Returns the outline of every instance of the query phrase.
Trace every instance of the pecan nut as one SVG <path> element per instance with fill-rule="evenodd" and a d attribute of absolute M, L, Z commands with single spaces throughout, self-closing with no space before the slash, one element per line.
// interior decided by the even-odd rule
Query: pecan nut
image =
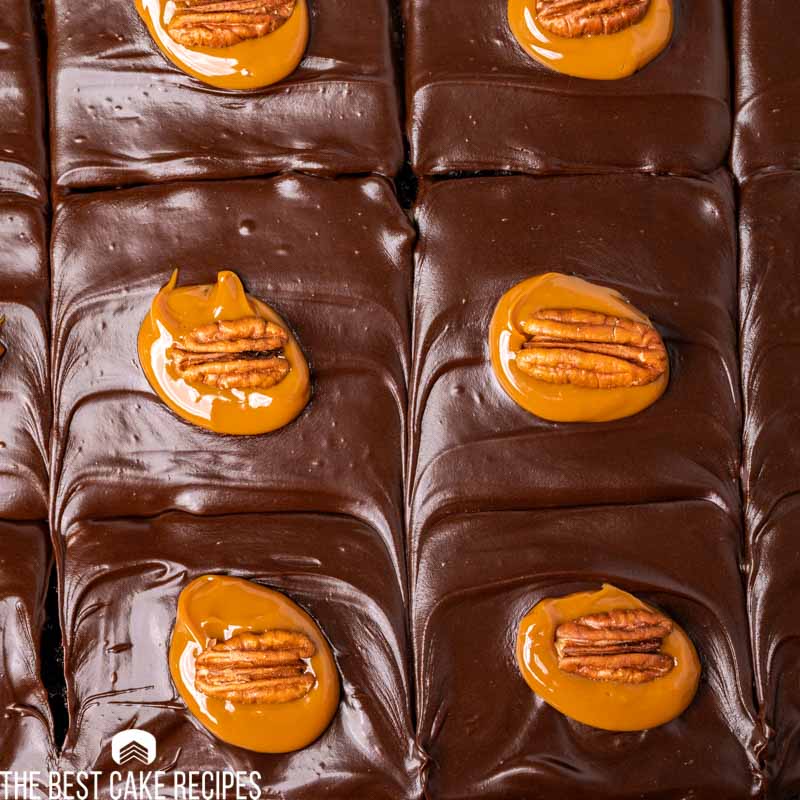
<path fill-rule="evenodd" d="M 291 368 L 282 350 L 289 341 L 288 333 L 279 326 L 260 317 L 248 317 L 230 321 L 219 321 L 196 328 L 167 350 L 167 355 L 179 376 L 188 382 L 198 383 L 223 389 L 265 389 L 276 385 L 286 378 Z"/>
<path fill-rule="evenodd" d="M 652 383 L 665 374 L 668 364 L 666 349 L 658 332 L 651 325 L 625 318 L 608 316 L 601 313 L 576 309 L 542 309 L 520 323 L 520 327 L 530 338 L 516 354 L 516 364 L 526 375 L 553 384 L 570 384 L 586 388 L 600 389 L 638 387 Z"/>
<path fill-rule="evenodd" d="M 288 21 L 295 9 L 296 0 L 177 0 L 175 12 L 166 25 L 167 32 L 173 40 L 180 44 L 191 47 L 226 48 L 250 39 L 261 38 L 275 31 Z"/>
<path fill-rule="evenodd" d="M 674 658 L 661 652 L 664 638 L 673 631 L 673 622 L 658 612 L 643 609 L 622 609 L 609 612 L 585 616 L 563 624 L 556 629 L 555 640 L 559 669 L 596 681 L 636 684 L 646 683 L 668 674 L 675 666 Z"/>
<path fill-rule="evenodd" d="M 214 639 L 196 659 L 195 687 L 206 696 L 243 704 L 280 704 L 300 699 L 309 693 L 316 683 L 316 678 L 308 669 L 304 660 L 312 657 L 317 651 L 313 641 L 303 633 L 280 630 L 271 630 L 261 633 L 242 633 L 219 644 Z"/>
<path fill-rule="evenodd" d="M 554 35 L 567 38 L 578 38 L 586 36 L 613 34 L 638 23 L 643 19 L 649 8 L 650 0 L 537 0 L 536 7 L 538 21 L 543 28 Z"/>

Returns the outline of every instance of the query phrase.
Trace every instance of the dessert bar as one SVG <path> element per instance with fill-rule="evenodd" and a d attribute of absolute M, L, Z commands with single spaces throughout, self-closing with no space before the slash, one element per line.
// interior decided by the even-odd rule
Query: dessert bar
<path fill-rule="evenodd" d="M 429 790 L 432 798 L 509 797 L 631 798 L 652 795 L 656 785 L 661 796 L 751 798 L 758 734 L 751 696 L 740 688 L 749 684 L 751 673 L 744 596 L 739 570 L 742 531 L 713 503 L 694 501 L 564 510 L 454 515 L 426 530 L 419 548 L 419 562 L 412 594 L 419 741 L 431 760 Z M 697 649 L 703 668 L 698 692 L 689 708 L 675 720 L 643 732 L 612 732 L 574 722 L 537 697 L 523 680 L 513 651 L 519 620 L 540 600 L 595 588 L 608 581 L 651 602 L 683 626 Z"/>
<path fill-rule="evenodd" d="M 800 381 L 795 367 L 800 346 L 800 293 L 797 286 L 797 269 L 800 251 L 800 174 L 778 174 L 751 179 L 742 192 L 741 223 L 742 249 L 741 333 L 742 339 L 742 377 L 745 405 L 743 490 L 749 563 L 748 590 L 755 663 L 756 691 L 768 728 L 772 734 L 767 760 L 769 781 L 775 797 L 791 797 L 800 792 L 800 603 L 795 589 L 800 579 L 800 541 L 797 534 L 800 523 Z"/>
<path fill-rule="evenodd" d="M 383 179 L 330 180 L 289 175 L 266 181 L 177 185 L 90 195 L 65 202 L 56 215 L 53 238 L 53 320 L 56 415 L 54 438 L 54 532 L 59 539 L 78 520 L 149 516 L 177 509 L 198 515 L 255 512 L 324 512 L 352 517 L 372 527 L 402 575 L 401 522 L 405 392 L 408 357 L 408 313 L 413 230 Z M 141 365 L 136 340 L 154 299 L 176 269 L 182 284 L 213 284 L 220 270 L 235 270 L 248 292 L 280 313 L 299 342 L 311 368 L 313 397 L 299 417 L 264 440 L 258 437 L 222 436 L 188 423 L 167 406 L 149 384 Z"/>
<path fill-rule="evenodd" d="M 2 0 L 0 22 L 0 113 L 3 123 L 0 139 L 0 191 L 16 193 L 46 201 L 48 167 L 44 136 L 45 114 L 45 93 L 42 80 L 43 68 L 40 58 L 40 30 L 34 18 L 34 8 L 36 4 L 17 0 Z"/>
<path fill-rule="evenodd" d="M 104 771 L 101 797 L 108 797 L 108 774 L 116 769 L 109 743 L 114 734 L 131 726 L 156 735 L 159 756 L 149 769 L 163 771 L 168 785 L 174 772 L 259 772 L 263 796 L 275 794 L 288 799 L 368 797 L 383 800 L 415 799 L 421 795 L 422 759 L 414 740 L 407 673 L 404 604 L 393 562 L 368 525 L 343 516 L 310 514 L 238 515 L 202 518 L 172 511 L 149 519 L 121 519 L 108 522 L 81 522 L 72 527 L 64 543 L 63 586 L 65 649 L 72 721 L 61 768 Z M 192 580 L 211 572 L 244 578 L 283 593 L 310 614 L 328 639 L 341 679 L 341 701 L 330 726 L 316 741 L 292 754 L 259 754 L 224 743 L 203 728 L 181 700 L 169 673 L 168 649 L 180 593 Z"/>
<path fill-rule="evenodd" d="M 674 31 L 665 51 L 635 74 L 622 80 L 586 80 L 565 75 L 533 59 L 517 40 L 509 23 L 509 2 L 460 2 L 456 0 L 403 0 L 406 29 L 407 130 L 413 169 L 420 174 L 445 174 L 456 170 L 561 173 L 634 170 L 685 174 L 710 171 L 723 163 L 730 141 L 729 72 L 724 2 L 720 0 L 674 0 Z"/>
<path fill-rule="evenodd" d="M 311 3 L 310 37 L 302 62 L 289 76 L 266 87 L 236 92 L 209 86 L 182 71 L 163 54 L 133 2 L 107 4 L 102 0 L 47 0 L 53 177 L 57 190 L 199 178 L 237 178 L 294 169 L 323 174 L 379 172 L 390 176 L 399 170 L 403 155 L 398 92 L 396 88 L 388 0 L 339 0 L 325 4 Z"/>
<path fill-rule="evenodd" d="M 416 260 L 413 361 L 409 421 L 411 443 L 409 479 L 411 571 L 422 529 L 453 513 L 656 502 L 685 499 L 711 500 L 735 520 L 740 516 L 739 485 L 740 419 L 736 338 L 736 246 L 731 183 L 721 173 L 704 180 L 623 176 L 538 179 L 524 176 L 427 184 L 416 211 L 420 234 Z M 586 423 L 553 423 L 533 415 L 510 398 L 493 373 L 489 341 L 490 321 L 501 298 L 522 280 L 556 270 L 619 291 L 654 324 L 667 346 L 671 370 L 665 394 L 639 414 L 614 421 Z"/>

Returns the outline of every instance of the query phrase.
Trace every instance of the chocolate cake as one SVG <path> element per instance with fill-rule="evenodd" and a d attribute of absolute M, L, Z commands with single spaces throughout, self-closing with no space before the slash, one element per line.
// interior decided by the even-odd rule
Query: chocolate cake
<path fill-rule="evenodd" d="M 698 796 L 751 797 L 750 783 L 759 741 L 752 699 L 738 688 L 750 673 L 747 623 L 738 563 L 742 531 L 713 502 L 693 501 L 577 508 L 531 512 L 523 511 L 453 515 L 426 530 L 420 542 L 412 619 L 418 699 L 419 742 L 431 759 L 429 791 L 431 797 L 521 798 L 535 789 L 543 797 L 566 796 L 572 798 L 649 796 L 655 784 L 665 798 L 697 792 Z M 607 579 L 655 602 L 683 625 L 697 646 L 706 673 L 692 706 L 676 721 L 643 733 L 610 734 L 572 721 L 541 701 L 532 702 L 529 687 L 517 680 L 518 668 L 506 639 L 519 618 L 538 600 L 596 586 Z M 709 740 L 714 742 L 714 759 L 706 758 Z"/>
<path fill-rule="evenodd" d="M 0 319 L 0 444 L 0 652 L 0 708 L 3 714 L 0 729 L 0 771 L 44 771 L 55 762 L 50 709 L 40 674 L 40 639 L 44 618 L 44 601 L 51 563 L 46 521 L 48 496 L 47 453 L 50 430 L 47 303 L 48 289 L 44 213 L 37 202 L 29 198 L 4 196 L 0 201 Z"/>
<path fill-rule="evenodd" d="M 377 178 L 334 181 L 290 175 L 266 181 L 180 185 L 71 198 L 56 213 L 53 237 L 53 328 L 56 399 L 53 472 L 57 479 L 52 508 L 58 543 L 78 521 L 144 516 L 179 510 L 198 515 L 243 513 L 320 512 L 350 516 L 371 527 L 388 554 L 402 586 L 402 473 L 412 231 L 387 182 Z M 271 436 L 267 447 L 260 437 L 220 437 L 187 424 L 168 409 L 151 390 L 137 360 L 136 337 L 152 299 L 176 267 L 183 283 L 213 282 L 219 269 L 234 268 L 251 294 L 266 300 L 290 321 L 315 373 L 313 400 L 299 419 Z"/>
<path fill-rule="evenodd" d="M 734 5 L 735 56 L 737 75 L 732 167 L 740 181 L 759 171 L 770 171 L 777 168 L 800 169 L 800 88 L 797 81 L 796 46 L 794 32 L 800 24 L 800 6 L 791 0 L 764 3 L 757 0 L 739 0 Z"/>
<path fill-rule="evenodd" d="M 390 176 L 398 171 L 403 156 L 398 97 L 392 53 L 389 0 L 367 3 L 357 0 L 319 5 L 311 2 L 311 34 L 306 55 L 298 70 L 279 84 L 249 92 L 228 94 L 193 81 L 163 57 L 132 2 L 118 3 L 47 0 L 53 179 L 58 190 L 200 178 L 237 178 L 294 169 L 323 174 L 378 172 Z"/>
<path fill-rule="evenodd" d="M 348 799 L 371 800 L 800 799 L 800 544 L 800 386 L 795 363 L 800 341 L 800 192 L 793 3 L 746 0 L 330 0 L 48 0 L 6 6 L 0 30 L 0 418 L 0 800 Z"/>
<path fill-rule="evenodd" d="M 34 3 L 3 0 L 1 5 L 0 29 L 0 112 L 3 122 L 0 138 L 0 191 L 17 193 L 46 201 L 48 162 L 43 133 L 45 91 L 41 81 L 42 66 L 40 61 L 39 30 L 34 20 Z"/>
<path fill-rule="evenodd" d="M 740 419 L 736 357 L 736 250 L 731 183 L 721 173 L 702 180 L 624 176 L 536 179 L 523 176 L 426 184 L 416 211 L 421 236 L 417 250 L 413 361 L 409 418 L 411 445 L 409 539 L 412 577 L 418 566 L 416 552 L 424 529 L 450 514 L 698 499 L 712 501 L 735 521 L 741 516 L 738 484 Z M 650 317 L 666 339 L 673 371 L 666 394 L 654 405 L 631 419 L 599 424 L 554 424 L 531 416 L 506 396 L 491 374 L 488 349 L 488 323 L 500 295 L 526 276 L 551 269 L 563 270 L 617 289 Z"/>
<path fill-rule="evenodd" d="M 64 600 L 66 660 L 73 724 L 64 751 L 64 769 L 114 771 L 109 742 L 116 732 L 131 727 L 144 728 L 157 736 L 160 756 L 150 768 L 166 771 L 259 771 L 263 793 L 289 798 L 342 797 L 398 798 L 420 796 L 424 758 L 415 743 L 411 717 L 403 595 L 393 559 L 371 526 L 346 515 L 294 514 L 203 516 L 172 511 L 149 519 L 120 519 L 107 522 L 81 522 L 72 527 L 64 542 Z M 221 743 L 198 725 L 177 695 L 167 665 L 168 640 L 160 633 L 173 625 L 178 594 L 189 580 L 210 571 L 246 577 L 283 592 L 313 615 L 331 639 L 345 698 L 330 728 L 308 748 L 282 757 L 254 753 Z"/>
<path fill-rule="evenodd" d="M 757 698 L 774 732 L 767 762 L 775 797 L 794 797 L 800 790 L 800 673 L 798 667 L 800 625 L 795 590 L 800 574 L 797 526 L 800 522 L 798 495 L 800 455 L 797 444 L 800 405 L 795 361 L 800 343 L 800 298 L 795 277 L 800 256 L 800 175 L 785 173 L 751 179 L 742 193 L 741 218 L 742 252 L 741 342 L 745 409 L 743 482 L 748 560 L 748 591 L 754 651 Z"/>
<path fill-rule="evenodd" d="M 636 75 L 621 81 L 582 80 L 559 74 L 532 60 L 509 31 L 506 2 L 460 2 L 456 0 L 403 0 L 406 31 L 407 130 L 413 168 L 418 174 L 444 174 L 457 170 L 511 171 L 552 174 L 637 170 L 651 172 L 693 173 L 710 171 L 722 164 L 730 141 L 729 68 L 723 0 L 675 0 L 675 32 L 668 50 Z"/>

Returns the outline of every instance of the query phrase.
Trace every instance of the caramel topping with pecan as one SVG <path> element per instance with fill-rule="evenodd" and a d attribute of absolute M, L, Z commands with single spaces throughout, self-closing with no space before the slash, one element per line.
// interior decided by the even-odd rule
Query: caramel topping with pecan
<path fill-rule="evenodd" d="M 673 631 L 673 624 L 668 618 L 656 612 L 643 609 L 623 609 L 581 617 L 556 628 L 555 641 L 559 668 L 566 672 L 597 681 L 637 684 L 650 682 L 671 672 L 675 665 L 674 658 L 661 652 L 663 639 Z"/>
<path fill-rule="evenodd" d="M 195 685 L 198 690 L 207 696 L 244 704 L 277 704 L 290 702 L 306 696 L 315 685 L 316 679 L 307 669 L 303 660 L 312 657 L 317 649 L 310 638 L 302 633 L 279 630 L 270 630 L 260 634 L 242 633 L 220 644 L 213 640 L 196 659 Z"/>
<path fill-rule="evenodd" d="M 534 314 L 532 318 L 521 322 L 520 327 L 530 338 L 516 355 L 516 363 L 520 370 L 531 377 L 553 384 L 571 384 L 580 387 L 598 389 L 623 388 L 643 386 L 653 382 L 665 374 L 668 364 L 666 349 L 657 331 L 650 325 L 624 318 L 608 316 L 601 313 L 576 309 L 544 309 Z"/>
<path fill-rule="evenodd" d="M 650 0 L 537 0 L 536 7 L 538 21 L 544 29 L 555 35 L 567 38 L 576 38 L 595 35 L 606 35 L 616 33 L 642 21 L 649 8 Z"/>
<path fill-rule="evenodd" d="M 281 382 L 290 373 L 290 366 L 282 352 L 289 339 L 288 333 L 279 326 L 260 317 L 248 317 L 230 321 L 219 321 L 196 328 L 179 342 L 172 345 L 166 352 L 179 376 L 190 382 L 198 383 L 223 389 L 267 389 Z"/>
<path fill-rule="evenodd" d="M 166 25 L 167 34 L 176 42 L 189 47 L 226 48 L 250 39 L 261 38 L 273 32 L 286 23 L 294 11 L 297 0 L 205 0 L 178 0 L 176 12 Z"/>

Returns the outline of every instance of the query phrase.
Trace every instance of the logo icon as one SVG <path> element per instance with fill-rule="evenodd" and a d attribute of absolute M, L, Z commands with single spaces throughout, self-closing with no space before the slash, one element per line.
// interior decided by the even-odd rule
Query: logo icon
<path fill-rule="evenodd" d="M 131 761 L 138 761 L 146 766 L 152 764 L 156 757 L 157 745 L 155 737 L 147 731 L 136 729 L 129 729 L 118 733 L 112 738 L 112 757 L 116 764 L 121 766 Z"/>

